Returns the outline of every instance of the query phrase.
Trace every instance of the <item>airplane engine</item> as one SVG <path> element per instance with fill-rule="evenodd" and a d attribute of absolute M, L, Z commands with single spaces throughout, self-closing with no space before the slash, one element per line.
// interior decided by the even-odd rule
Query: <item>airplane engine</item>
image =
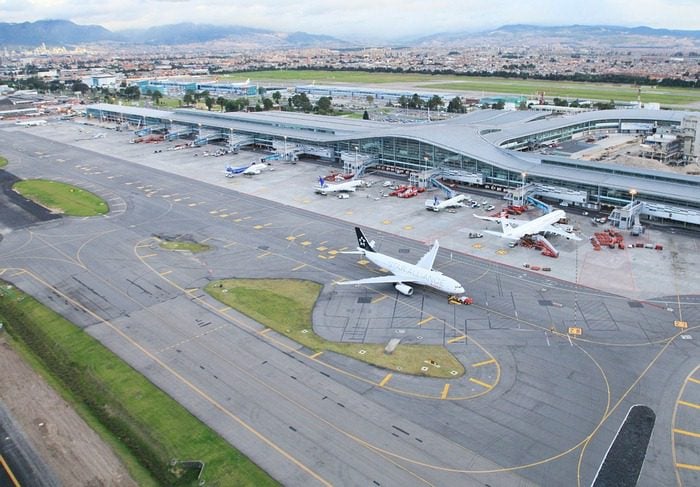
<path fill-rule="evenodd" d="M 406 296 L 411 296 L 413 293 L 413 288 L 410 286 L 406 285 L 402 283 L 396 283 L 394 287 L 397 291 Z"/>

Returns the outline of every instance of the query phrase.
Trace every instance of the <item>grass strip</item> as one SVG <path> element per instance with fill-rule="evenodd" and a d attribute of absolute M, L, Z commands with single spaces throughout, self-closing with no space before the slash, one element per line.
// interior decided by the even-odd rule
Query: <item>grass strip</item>
<path fill-rule="evenodd" d="M 230 485 L 253 486 L 277 485 L 273 479 L 175 401 L 92 337 L 45 306 L 8 283 L 0 281 L 0 320 L 22 352 L 31 354 L 30 363 L 40 366 L 40 372 L 59 386 L 58 390 L 85 418 L 91 425 L 98 424 L 97 433 L 108 434 L 107 442 L 116 446 L 115 451 L 122 456 L 127 467 L 140 485 L 159 485 L 182 486 L 197 485 L 197 471 L 187 470 L 171 465 L 172 460 L 205 462 L 205 466 L 202 476 L 207 485 Z M 133 468 L 136 463 L 143 468 Z"/>
<path fill-rule="evenodd" d="M 102 198 L 90 192 L 69 184 L 48 180 L 36 179 L 19 181 L 13 185 L 13 189 L 25 197 L 53 211 L 59 212 L 69 216 L 93 216 L 105 214 L 109 211 L 109 206 Z"/>
<path fill-rule="evenodd" d="M 372 344 L 344 343 L 329 341 L 315 333 L 312 326 L 312 311 L 321 289 L 321 285 L 310 281 L 283 279 L 228 279 L 210 282 L 205 288 L 206 292 L 226 305 L 241 312 L 262 324 L 317 352 L 326 351 L 335 352 L 380 367 L 404 373 L 431 377 L 448 378 L 456 378 L 464 374 L 464 366 L 443 346 L 410 344 L 400 344 L 392 354 L 386 354 L 384 350 L 385 344 Z"/>
<path fill-rule="evenodd" d="M 304 70 L 263 70 L 223 75 L 227 80 L 244 82 L 247 78 L 259 81 L 284 81 L 315 82 L 316 84 L 335 83 L 361 84 L 414 83 L 413 89 L 417 91 L 426 91 L 438 89 L 454 92 L 473 91 L 488 94 L 508 94 L 535 97 L 541 92 L 545 92 L 548 97 L 575 98 L 599 100 L 636 101 L 640 89 L 642 102 L 657 102 L 663 104 L 686 106 L 700 101 L 700 92 L 696 89 L 690 88 L 638 86 L 631 84 L 595 83 L 587 82 L 488 77 L 415 73 L 395 73 L 348 71 Z M 403 89 L 410 91 L 411 87 Z"/>
<path fill-rule="evenodd" d="M 0 168 L 7 166 L 8 162 L 8 160 L 4 157 L 0 156 Z"/>
<path fill-rule="evenodd" d="M 180 251 L 189 251 L 193 253 L 197 253 L 207 251 L 211 249 L 211 246 L 195 242 L 187 241 L 163 241 L 160 243 L 160 247 L 167 250 Z"/>

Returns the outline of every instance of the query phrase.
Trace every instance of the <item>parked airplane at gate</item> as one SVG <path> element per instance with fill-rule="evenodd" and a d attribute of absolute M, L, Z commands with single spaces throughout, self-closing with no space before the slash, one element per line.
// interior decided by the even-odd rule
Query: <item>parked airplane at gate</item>
<path fill-rule="evenodd" d="M 456 295 L 464 293 L 464 289 L 460 283 L 438 271 L 432 269 L 439 247 L 437 239 L 431 248 L 415 265 L 377 252 L 374 248 L 374 243 L 367 240 L 360 228 L 355 227 L 358 241 L 358 251 L 342 252 L 348 254 L 360 254 L 376 265 L 387 270 L 394 275 L 373 277 L 357 280 L 337 282 L 338 285 L 392 283 L 397 291 L 404 295 L 409 296 L 413 294 L 413 288 L 405 283 L 414 283 L 433 288 L 451 295 Z"/>
<path fill-rule="evenodd" d="M 474 215 L 478 219 L 497 222 L 502 225 L 502 233 L 493 231 L 485 230 L 486 233 L 513 240 L 518 240 L 526 236 L 549 233 L 562 236 L 568 239 L 579 240 L 582 239 L 570 231 L 555 224 L 565 218 L 567 214 L 562 210 L 556 210 L 530 221 L 519 220 L 507 218 L 503 215 L 500 217 L 489 217 Z"/>
<path fill-rule="evenodd" d="M 250 165 L 246 166 L 235 167 L 227 166 L 225 172 L 226 177 L 233 177 L 238 174 L 249 175 L 255 175 L 259 174 L 266 168 L 268 164 L 255 162 Z"/>
<path fill-rule="evenodd" d="M 334 184 L 329 184 L 325 181 L 323 177 L 319 177 L 319 185 L 314 188 L 316 193 L 324 195 L 334 192 L 355 192 L 357 187 L 365 185 L 364 181 L 357 179 L 353 179 L 338 183 Z"/>
<path fill-rule="evenodd" d="M 426 200 L 425 205 L 427 210 L 429 210 L 437 212 L 443 209 L 459 207 L 463 207 L 467 205 L 461 202 L 469 200 L 466 195 L 461 194 L 440 202 L 437 196 L 432 200 Z"/>

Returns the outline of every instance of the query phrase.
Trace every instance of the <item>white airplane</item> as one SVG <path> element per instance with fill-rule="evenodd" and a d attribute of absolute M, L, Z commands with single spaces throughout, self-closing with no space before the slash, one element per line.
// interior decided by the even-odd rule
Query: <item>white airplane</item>
<path fill-rule="evenodd" d="M 249 175 L 255 175 L 259 174 L 269 166 L 264 163 L 253 162 L 251 165 L 245 166 L 235 167 L 227 166 L 225 172 L 226 177 L 233 177 L 238 174 Z"/>
<path fill-rule="evenodd" d="M 485 230 L 486 233 L 513 240 L 518 240 L 524 237 L 542 233 L 546 234 L 548 233 L 562 236 L 568 239 L 581 240 L 581 238 L 577 236 L 572 232 L 555 224 L 565 218 L 567 214 L 562 210 L 556 210 L 530 221 L 512 219 L 506 218 L 504 214 L 500 217 L 489 217 L 474 215 L 478 219 L 490 221 L 494 221 L 502 225 L 502 232 L 497 232 Z"/>
<path fill-rule="evenodd" d="M 364 181 L 357 179 L 353 179 L 346 181 L 334 184 L 330 184 L 326 183 L 323 177 L 319 177 L 319 185 L 314 188 L 316 193 L 324 195 L 334 192 L 355 192 L 356 188 L 365 185 Z"/>
<path fill-rule="evenodd" d="M 15 121 L 16 125 L 25 126 L 27 127 L 32 126 L 42 126 L 47 124 L 47 120 L 29 120 L 27 121 Z"/>
<path fill-rule="evenodd" d="M 349 254 L 360 254 L 376 265 L 387 270 L 394 275 L 373 277 L 358 280 L 337 282 L 341 285 L 392 283 L 397 291 L 404 295 L 409 296 L 413 294 L 413 288 L 405 283 L 414 283 L 433 288 L 451 295 L 456 295 L 464 293 L 464 289 L 460 283 L 453 279 L 444 275 L 440 272 L 432 269 L 440 245 L 436 240 L 432 247 L 415 265 L 377 252 L 374 248 L 374 241 L 370 242 L 365 237 L 360 228 L 355 227 L 358 241 L 358 251 L 342 252 Z"/>
<path fill-rule="evenodd" d="M 425 203 L 426 209 L 437 212 L 443 209 L 459 207 L 463 207 L 467 205 L 461 202 L 468 200 L 466 195 L 461 194 L 448 199 L 441 202 L 436 196 L 433 200 L 426 200 Z"/>

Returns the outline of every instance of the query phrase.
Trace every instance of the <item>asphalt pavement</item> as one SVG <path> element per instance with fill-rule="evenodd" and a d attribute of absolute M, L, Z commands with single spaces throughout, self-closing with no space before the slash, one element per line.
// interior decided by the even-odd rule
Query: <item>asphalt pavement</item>
<path fill-rule="evenodd" d="M 700 308 L 694 298 L 666 293 L 669 305 L 637 300 L 508 266 L 445 247 L 439 252 L 435 267 L 463 282 L 475 300 L 472 306 L 450 306 L 443 295 L 419 287 L 411 298 L 398 294 L 391 286 L 339 287 L 332 284 L 339 279 L 357 279 L 380 272 L 341 252 L 355 246 L 354 230 L 337 213 L 324 214 L 235 190 L 239 180 L 224 188 L 128 160 L 149 147 L 125 146 L 122 139 L 115 140 L 112 155 L 96 150 L 98 142 L 71 142 L 66 135 L 70 127 L 54 138 L 49 130 L 0 130 L 0 138 L 13 175 L 24 178 L 49 177 L 78 185 L 106 197 L 113 211 L 106 217 L 64 218 L 8 228 L 0 245 L 0 274 L 67 317 L 108 346 L 285 485 L 557 485 L 590 484 L 631 405 L 642 404 L 654 409 L 656 420 L 639 485 L 670 485 L 680 470 L 686 483 L 700 480 L 695 470 L 675 464 L 700 465 L 696 445 L 675 440 L 674 430 L 700 431 L 700 418 L 685 414 L 695 382 L 689 380 L 700 358 L 693 334 Z M 315 331 L 327 338 L 358 343 L 382 343 L 399 336 L 403 343 L 443 344 L 464 363 L 466 375 L 447 380 L 403 375 L 371 367 L 351 358 L 328 353 L 317 355 L 208 297 L 201 289 L 211 280 L 232 277 L 292 277 L 312 280 L 325 285 L 313 314 Z M 373 229 L 365 232 L 380 243 L 382 252 L 414 261 L 428 249 L 424 242 Z M 155 236 L 184 234 L 214 246 L 212 251 L 194 255 L 160 249 Z M 689 329 L 674 328 L 680 304 Z M 292 175 L 292 165 L 277 169 Z"/>

